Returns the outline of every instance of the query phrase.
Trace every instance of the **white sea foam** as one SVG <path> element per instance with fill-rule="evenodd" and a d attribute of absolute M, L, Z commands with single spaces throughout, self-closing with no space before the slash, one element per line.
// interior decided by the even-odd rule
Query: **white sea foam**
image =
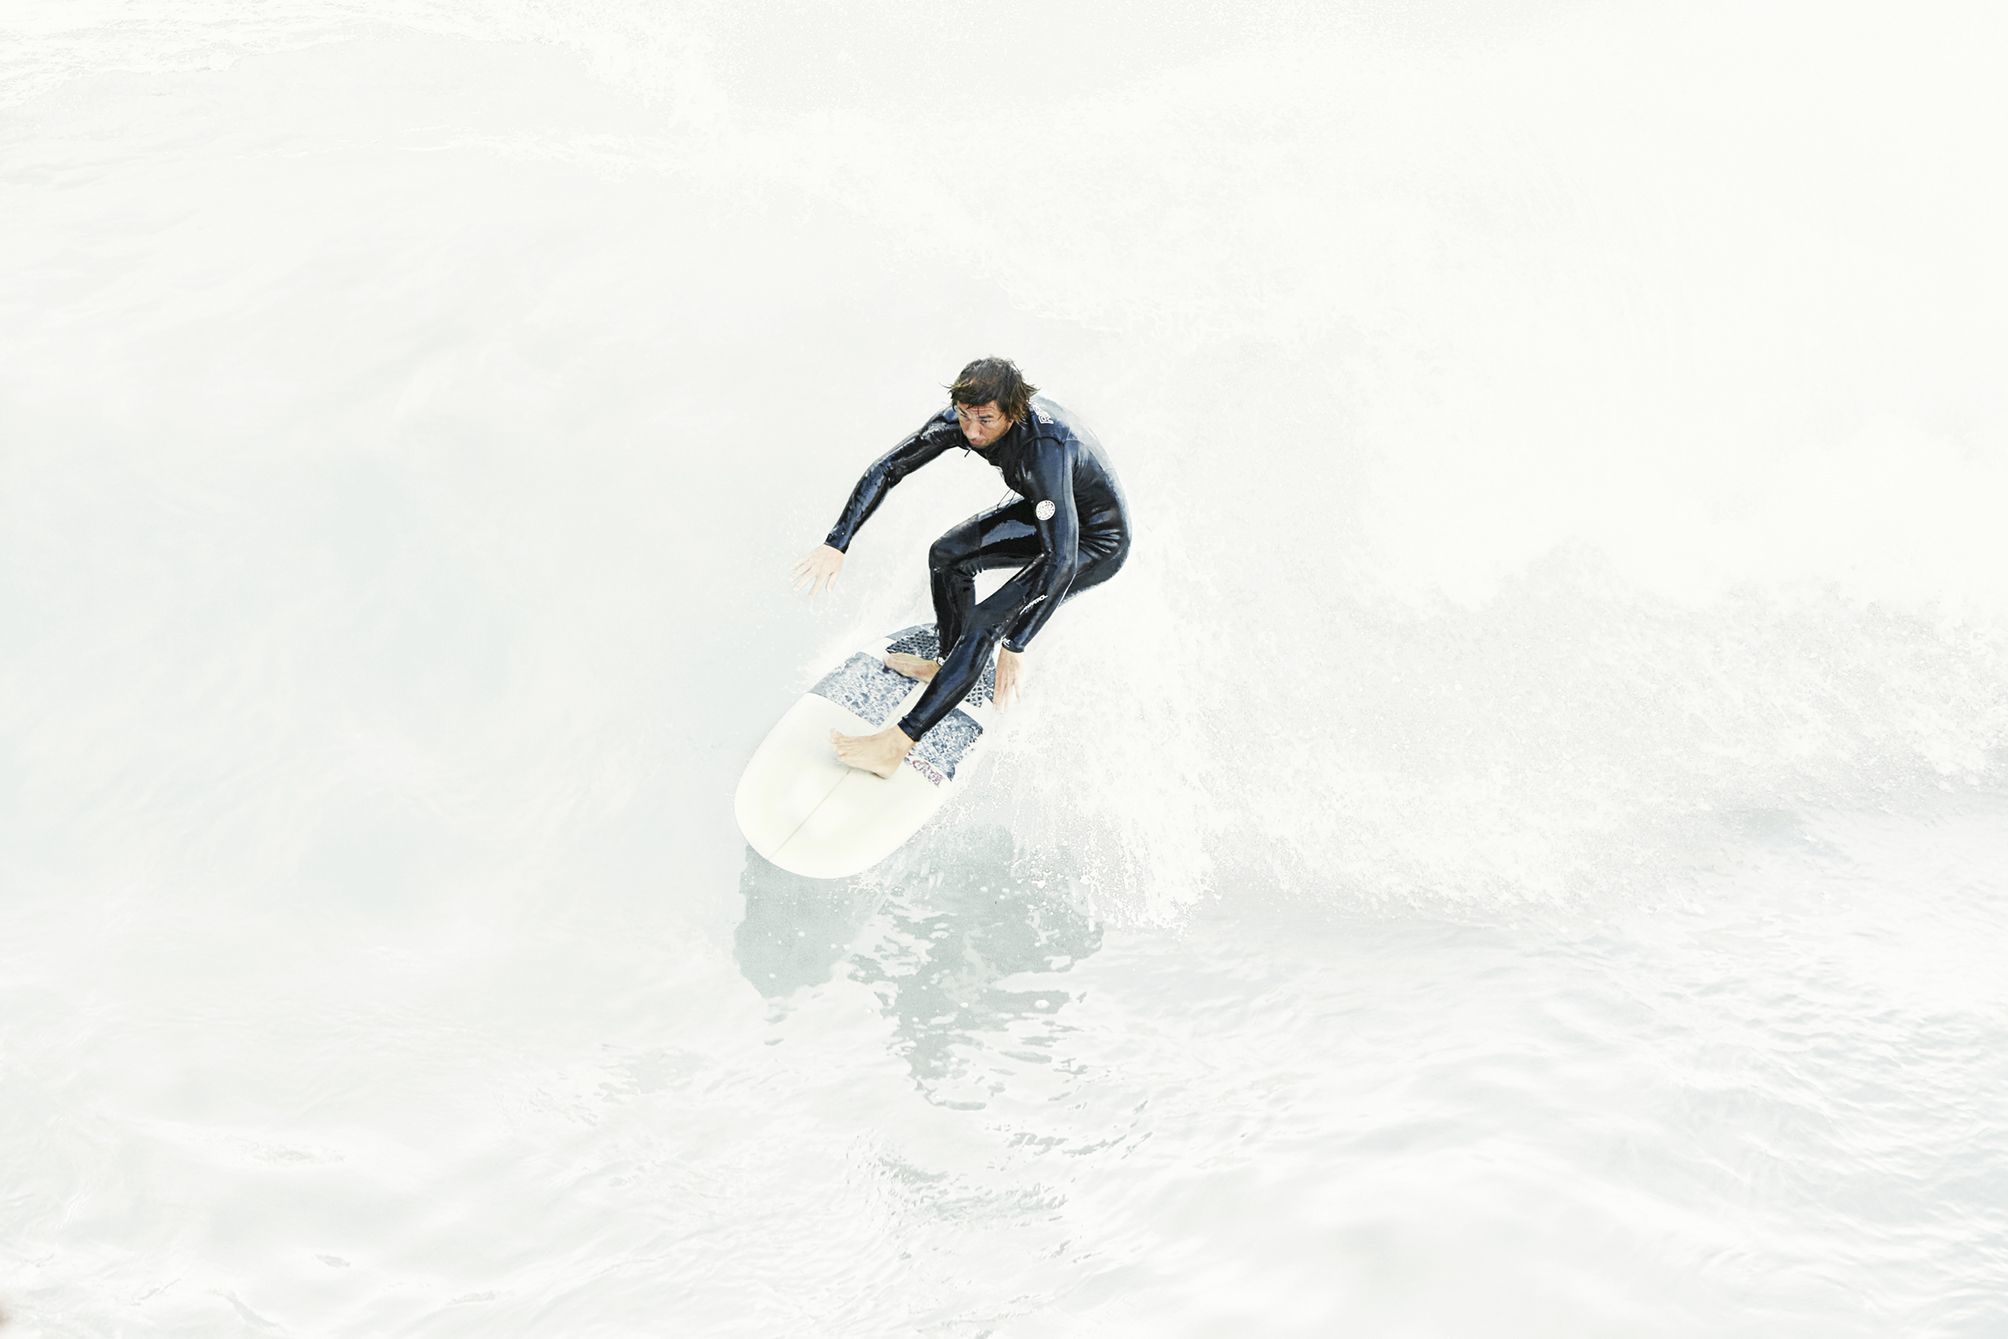
<path fill-rule="evenodd" d="M 897 1334 L 1992 1334 L 2004 1321 L 2001 816 L 2008 738 L 2000 227 L 1990 10 L 1692 7 L 1024 6 L 1005 15 L 906 2 L 764 12 L 715 4 L 205 3 L 19 5 L 0 16 L 0 807 L 2 1162 L 19 1170 L 0 1228 L 0 1310 L 41 1332 Z M 744 851 L 726 799 L 771 718 L 869 631 L 924 616 L 927 541 L 1001 492 L 993 470 L 958 454 L 903 483 L 858 539 L 835 597 L 805 606 L 784 585 L 867 461 L 921 420 L 965 358 L 1008 353 L 1109 445 L 1137 516 L 1129 566 L 1054 619 L 970 800 L 866 878 L 831 887 L 785 878 Z"/>

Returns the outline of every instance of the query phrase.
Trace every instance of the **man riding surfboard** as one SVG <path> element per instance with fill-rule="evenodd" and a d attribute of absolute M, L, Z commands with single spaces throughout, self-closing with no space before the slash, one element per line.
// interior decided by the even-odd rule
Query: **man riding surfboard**
<path fill-rule="evenodd" d="M 964 698 L 996 655 L 996 702 L 1005 706 L 1017 692 L 1021 655 L 1063 601 L 1112 577 L 1129 554 L 1130 527 L 1123 493 L 1098 441 L 1082 422 L 1032 387 L 1009 359 L 982 358 L 968 364 L 950 387 L 950 404 L 874 463 L 859 480 L 829 536 L 794 569 L 795 586 L 816 595 L 834 583 L 855 533 L 899 480 L 956 446 L 980 453 L 997 468 L 1018 498 L 967 519 L 938 538 L 929 550 L 930 582 L 941 660 L 891 653 L 884 663 L 901 674 L 930 684 L 908 715 L 872 735 L 830 734 L 840 761 L 889 778 L 915 743 Z M 975 573 L 1004 566 L 1020 569 L 981 603 L 974 599 Z"/>

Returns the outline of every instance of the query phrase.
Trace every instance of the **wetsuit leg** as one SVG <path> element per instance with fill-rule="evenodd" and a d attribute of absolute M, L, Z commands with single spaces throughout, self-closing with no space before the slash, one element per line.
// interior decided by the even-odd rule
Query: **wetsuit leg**
<path fill-rule="evenodd" d="M 941 654 L 944 658 L 960 639 L 975 608 L 974 588 L 977 571 L 1028 564 L 1040 556 L 1041 548 L 1031 502 L 1021 500 L 975 515 L 938 538 L 929 550 L 930 585 Z"/>
<path fill-rule="evenodd" d="M 913 709 L 897 724 L 915 742 L 950 713 L 974 687 L 1039 583 L 1041 554 L 1036 550 L 1037 539 L 1034 531 L 1034 560 L 969 612 L 965 625 L 952 646 L 944 635 L 941 642 L 947 650 L 939 668 Z M 1085 531 L 1080 538 L 1080 563 L 1073 580 L 1060 603 L 1111 578 L 1127 558 L 1129 541 L 1126 531 Z"/>

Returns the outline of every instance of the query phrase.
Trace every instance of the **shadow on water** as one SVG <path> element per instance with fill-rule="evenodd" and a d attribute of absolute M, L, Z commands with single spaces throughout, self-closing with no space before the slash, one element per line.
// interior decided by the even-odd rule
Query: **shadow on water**
<path fill-rule="evenodd" d="M 749 846 L 740 887 L 746 911 L 735 933 L 735 954 L 741 973 L 765 998 L 782 999 L 802 988 L 827 982 L 851 945 L 887 897 L 884 886 L 863 878 L 828 880 L 796 875 L 769 863 Z"/>
<path fill-rule="evenodd" d="M 738 966 L 750 983 L 775 1002 L 841 974 L 870 987 L 895 1026 L 894 1045 L 928 1099 L 949 1106 L 982 1106 L 1016 1068 L 1047 1063 L 1055 1040 L 1068 1029 L 1061 1015 L 1075 993 L 1057 976 L 1100 949 L 1102 933 L 1072 895 L 1074 880 L 1064 852 L 1021 852 L 1006 828 L 991 825 L 943 832 L 888 867 L 851 880 L 812 880 L 777 869 L 749 849 L 741 887 L 747 906 L 735 938 Z"/>

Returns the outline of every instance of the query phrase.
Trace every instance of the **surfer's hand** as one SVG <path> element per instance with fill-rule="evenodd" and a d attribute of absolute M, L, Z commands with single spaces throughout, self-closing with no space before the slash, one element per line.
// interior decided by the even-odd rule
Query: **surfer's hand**
<path fill-rule="evenodd" d="M 812 597 L 833 587 L 844 563 L 845 554 L 830 545 L 824 544 L 815 549 L 798 564 L 793 573 L 792 588 L 798 590 L 806 589 Z"/>
<path fill-rule="evenodd" d="M 1021 664 L 1022 654 L 1000 647 L 997 655 L 994 698 L 999 708 L 1004 708 L 1017 699 L 1021 674 Z"/>

